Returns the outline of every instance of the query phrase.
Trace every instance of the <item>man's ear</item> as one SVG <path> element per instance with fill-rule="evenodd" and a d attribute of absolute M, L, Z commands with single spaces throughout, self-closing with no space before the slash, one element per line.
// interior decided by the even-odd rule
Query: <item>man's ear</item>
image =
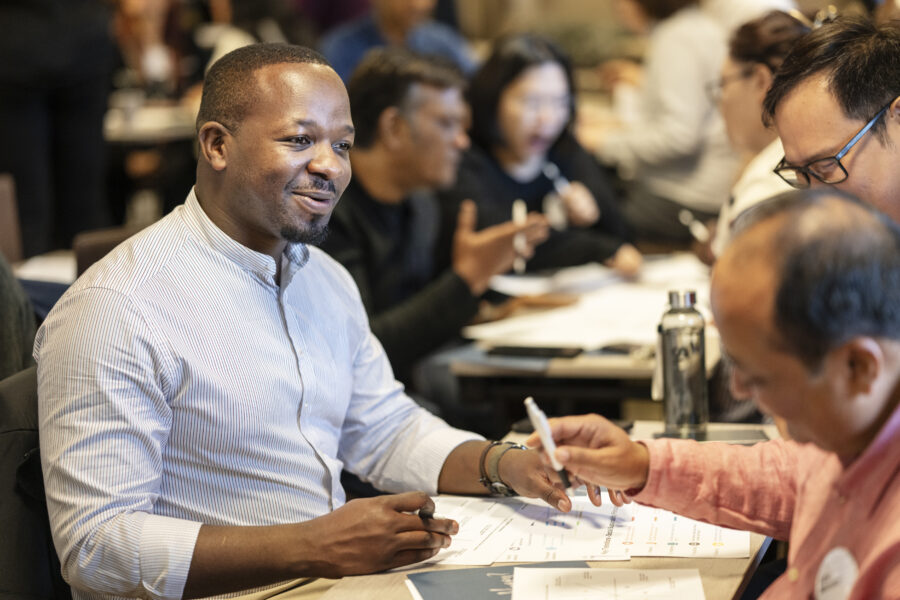
<path fill-rule="evenodd" d="M 198 133 L 199 151 L 202 157 L 214 170 L 219 171 L 223 170 L 227 167 L 228 149 L 225 141 L 232 136 L 230 132 L 224 125 L 214 121 L 208 121 L 202 125 Z"/>
<path fill-rule="evenodd" d="M 843 370 L 847 378 L 847 391 L 854 395 L 868 395 L 873 391 L 879 377 L 884 372 L 886 356 L 883 349 L 876 339 L 870 337 L 860 336 L 845 342 L 837 351 L 844 366 Z"/>
<path fill-rule="evenodd" d="M 900 96 L 899 96 L 893 100 L 888 109 L 885 119 L 888 123 L 892 122 L 896 124 L 900 124 Z"/>
<path fill-rule="evenodd" d="M 399 148 L 403 144 L 403 140 L 409 127 L 408 123 L 398 108 L 393 106 L 385 109 L 379 116 L 377 125 L 378 139 L 385 147 L 391 150 Z"/>

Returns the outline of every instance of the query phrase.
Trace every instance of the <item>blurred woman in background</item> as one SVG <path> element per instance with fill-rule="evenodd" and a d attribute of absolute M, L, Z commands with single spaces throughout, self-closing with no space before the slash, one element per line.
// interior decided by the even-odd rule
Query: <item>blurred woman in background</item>
<path fill-rule="evenodd" d="M 706 90 L 708 85 L 716 80 L 726 53 L 726 37 L 721 27 L 697 6 L 697 0 L 617 0 L 617 7 L 624 25 L 635 32 L 649 34 L 635 121 L 620 128 L 595 132 L 590 143 L 600 160 L 619 168 L 620 175 L 630 182 L 629 197 L 622 211 L 638 239 L 686 246 L 691 242 L 690 223 L 714 218 L 727 197 L 738 167 L 737 157 L 729 145 L 721 118 Z"/>
<path fill-rule="evenodd" d="M 738 180 L 733 187 L 729 201 L 721 210 L 712 247 L 713 254 L 718 257 L 729 239 L 729 231 L 735 217 L 750 206 L 779 193 L 792 189 L 772 171 L 783 155 L 783 149 L 775 131 L 763 124 L 761 116 L 763 99 L 772 82 L 774 74 L 795 42 L 809 31 L 807 25 L 785 12 L 773 11 L 739 27 L 730 40 L 729 53 L 722 68 L 720 79 L 711 87 L 711 94 L 717 101 L 724 119 L 729 139 L 745 165 Z"/>
<path fill-rule="evenodd" d="M 474 144 L 463 157 L 455 186 L 443 194 L 444 223 L 455 223 L 460 201 L 471 198 L 478 206 L 478 227 L 484 227 L 511 220 L 515 200 L 523 199 L 528 211 L 545 212 L 553 228 L 549 239 L 537 248 L 527 267 L 531 270 L 575 265 L 593 262 L 604 262 L 626 276 L 635 276 L 642 262 L 640 253 L 626 241 L 626 226 L 619 212 L 615 196 L 603 168 L 577 143 L 571 131 L 574 114 L 574 94 L 572 74 L 568 60 L 555 45 L 536 35 L 520 34 L 499 39 L 491 55 L 471 81 L 468 95 L 472 113 L 471 138 Z M 453 231 L 447 230 L 439 247 L 449 251 Z"/>

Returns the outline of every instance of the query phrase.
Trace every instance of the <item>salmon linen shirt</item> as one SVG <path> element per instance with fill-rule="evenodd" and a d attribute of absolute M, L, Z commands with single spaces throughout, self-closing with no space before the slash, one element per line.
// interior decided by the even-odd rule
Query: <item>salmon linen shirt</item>
<path fill-rule="evenodd" d="M 848 598 L 854 600 L 900 599 L 900 408 L 896 409 L 868 448 L 854 461 L 845 467 L 835 454 L 826 452 L 813 445 L 777 440 L 746 447 L 719 443 L 700 444 L 689 440 L 660 439 L 645 442 L 650 452 L 649 476 L 645 487 L 632 498 L 639 503 L 670 510 L 687 517 L 737 529 L 749 530 L 790 542 L 787 569 L 762 595 L 763 600 Z"/>

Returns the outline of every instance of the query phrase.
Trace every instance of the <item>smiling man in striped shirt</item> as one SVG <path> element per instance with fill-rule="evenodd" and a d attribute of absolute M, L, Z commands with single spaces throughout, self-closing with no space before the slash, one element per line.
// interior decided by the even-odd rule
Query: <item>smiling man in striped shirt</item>
<path fill-rule="evenodd" d="M 423 560 L 449 544 L 457 523 L 410 514 L 434 509 L 427 495 L 442 492 L 478 494 L 510 488 L 568 511 L 572 503 L 551 483 L 536 454 L 484 441 L 470 433 L 453 429 L 412 402 L 394 378 L 383 349 L 372 334 L 356 288 L 347 272 L 313 245 L 323 239 L 330 214 L 350 178 L 349 154 L 354 134 L 346 91 L 336 73 L 313 51 L 288 45 L 257 45 L 238 50 L 217 61 L 207 75 L 198 122 L 200 156 L 196 184 L 183 206 L 117 248 L 75 283 L 47 319 L 37 337 L 41 450 L 52 531 L 64 574 L 77 598 L 176 598 L 227 594 L 302 578 L 368 573 Z M 343 467 L 395 495 L 346 502 L 339 476 Z"/>

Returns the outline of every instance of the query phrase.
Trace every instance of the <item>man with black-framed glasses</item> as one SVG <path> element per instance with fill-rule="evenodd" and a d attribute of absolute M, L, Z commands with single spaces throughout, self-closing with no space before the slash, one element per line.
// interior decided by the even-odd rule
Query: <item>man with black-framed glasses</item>
<path fill-rule="evenodd" d="M 777 74 L 764 102 L 764 121 L 775 126 L 783 143 L 785 155 L 774 171 L 791 185 L 800 188 L 830 185 L 851 193 L 882 210 L 896 221 L 900 221 L 900 26 L 896 23 L 877 25 L 862 17 L 843 17 L 814 31 L 798 42 Z"/>
<path fill-rule="evenodd" d="M 891 104 L 883 108 L 833 156 L 815 159 L 804 165 L 794 165 L 787 163 L 786 158 L 782 159 L 773 171 L 794 188 L 803 189 L 809 187 L 813 179 L 825 184 L 834 185 L 844 182 L 850 175 L 840 160 L 850 152 L 850 151 L 887 111 Z"/>

